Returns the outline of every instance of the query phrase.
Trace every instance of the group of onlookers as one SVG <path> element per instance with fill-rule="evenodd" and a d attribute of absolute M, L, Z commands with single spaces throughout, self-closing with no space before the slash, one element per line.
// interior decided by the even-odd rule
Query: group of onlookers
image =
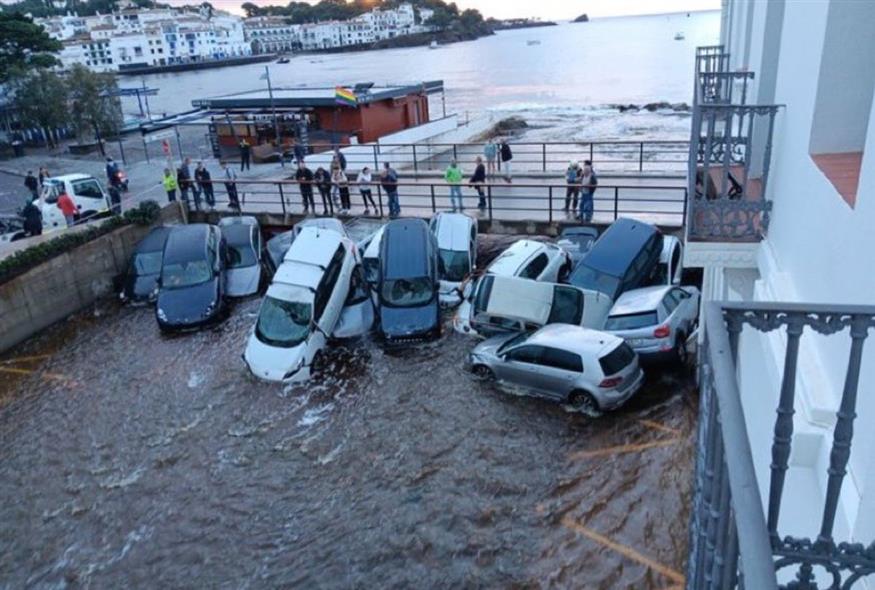
<path fill-rule="evenodd" d="M 177 190 L 182 200 L 188 205 L 190 192 L 196 210 L 201 210 L 201 196 L 211 210 L 215 208 L 216 203 L 214 185 L 211 174 L 202 161 L 198 162 L 192 174 L 190 157 L 186 157 L 179 168 L 174 173 L 170 168 L 165 168 L 162 183 L 170 202 L 177 201 Z M 240 209 L 239 197 L 236 184 L 237 180 L 237 172 L 224 160 L 220 162 L 221 171 L 220 175 L 227 192 L 229 201 L 229 207 L 233 209 Z"/>

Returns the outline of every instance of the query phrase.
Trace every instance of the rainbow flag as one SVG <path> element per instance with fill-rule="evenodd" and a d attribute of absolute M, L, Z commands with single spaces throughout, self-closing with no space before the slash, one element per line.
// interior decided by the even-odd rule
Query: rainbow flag
<path fill-rule="evenodd" d="M 354 92 L 341 86 L 337 86 L 335 90 L 335 99 L 337 104 L 354 107 L 357 106 L 357 98 Z"/>

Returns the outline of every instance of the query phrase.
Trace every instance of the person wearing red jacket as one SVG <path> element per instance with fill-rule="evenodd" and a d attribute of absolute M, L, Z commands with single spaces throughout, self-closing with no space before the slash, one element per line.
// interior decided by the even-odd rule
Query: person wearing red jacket
<path fill-rule="evenodd" d="M 76 205 L 66 191 L 62 190 L 57 202 L 58 207 L 64 216 L 66 221 L 67 227 L 71 227 L 74 224 L 77 211 Z"/>

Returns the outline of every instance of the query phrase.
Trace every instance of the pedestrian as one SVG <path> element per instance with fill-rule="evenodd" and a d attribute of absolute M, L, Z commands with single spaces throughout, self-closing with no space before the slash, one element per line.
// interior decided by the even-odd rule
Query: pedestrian
<path fill-rule="evenodd" d="M 350 202 L 349 185 L 349 181 L 342 168 L 338 167 L 332 171 L 332 184 L 337 187 L 340 198 L 340 214 L 348 214 L 351 206 Z"/>
<path fill-rule="evenodd" d="M 24 183 L 25 187 L 29 190 L 33 199 L 37 199 L 39 195 L 38 190 L 40 184 L 37 178 L 33 175 L 31 170 L 28 170 L 27 174 L 25 177 Z"/>
<path fill-rule="evenodd" d="M 457 206 L 459 211 L 464 211 L 462 196 L 461 186 L 463 175 L 461 170 L 458 166 L 457 162 L 454 158 L 445 172 L 445 181 L 449 184 L 450 192 L 450 200 L 453 212 L 457 212 Z"/>
<path fill-rule="evenodd" d="M 329 173 L 321 166 L 317 168 L 317 169 L 314 175 L 314 181 L 318 190 L 319 190 L 323 206 L 323 215 L 328 215 L 331 202 L 331 178 Z"/>
<path fill-rule="evenodd" d="M 495 142 L 490 138 L 484 146 L 484 156 L 486 160 L 486 170 L 488 175 L 493 176 L 496 171 L 496 160 L 498 148 Z"/>
<path fill-rule="evenodd" d="M 477 192 L 479 197 L 478 204 L 478 208 L 482 210 L 486 209 L 487 205 L 485 193 L 483 187 L 486 181 L 486 167 L 483 162 L 483 158 L 477 155 L 475 172 L 471 177 L 469 181 L 469 185 L 474 187 Z"/>
<path fill-rule="evenodd" d="M 105 169 L 108 182 L 111 185 L 115 185 L 117 181 L 118 166 L 111 157 L 106 157 L 106 162 Z"/>
<path fill-rule="evenodd" d="M 315 216 L 315 206 L 313 194 L 313 186 L 314 174 L 306 165 L 302 158 L 298 163 L 298 169 L 296 172 L 295 177 L 299 184 L 299 187 L 303 202 L 303 212 L 306 216 L 311 210 Z"/>
<path fill-rule="evenodd" d="M 364 215 L 370 215 L 369 203 L 373 207 L 375 216 L 378 212 L 378 208 L 372 196 L 372 175 L 369 167 L 365 166 L 358 175 L 357 181 L 364 204 Z"/>
<path fill-rule="evenodd" d="M 339 200 L 339 185 L 336 183 L 331 183 L 331 196 L 334 208 L 339 210 L 341 207 Z M 333 179 L 336 171 L 342 171 L 340 162 L 336 155 L 332 159 L 331 165 L 329 169 L 329 178 Z"/>
<path fill-rule="evenodd" d="M 115 184 L 109 183 L 108 189 L 111 205 L 111 211 L 113 215 L 121 215 L 121 194 L 119 188 Z"/>
<path fill-rule="evenodd" d="M 46 167 L 40 167 L 38 172 L 38 176 L 39 186 L 42 187 L 44 186 L 45 180 L 49 178 L 49 173 Z"/>
<path fill-rule="evenodd" d="M 236 183 L 237 175 L 236 171 L 228 165 L 227 161 L 223 160 L 219 162 L 223 172 L 224 183 L 229 201 L 228 207 L 231 209 L 240 210 L 240 204 L 238 196 Z"/>
<path fill-rule="evenodd" d="M 401 210 L 399 201 L 398 190 L 398 175 L 388 162 L 385 162 L 383 171 L 381 175 L 381 184 L 387 195 L 390 218 L 397 218 L 400 214 Z"/>
<path fill-rule="evenodd" d="M 189 204 L 188 197 L 189 199 L 188 192 L 192 189 L 193 185 L 192 177 L 190 168 L 191 160 L 190 158 L 185 158 L 181 166 L 177 171 L 177 180 L 182 200 L 188 205 Z"/>
<path fill-rule="evenodd" d="M 210 173 L 203 163 L 204 162 L 199 162 L 195 172 L 195 176 L 199 190 L 195 198 L 196 207 L 199 209 L 199 193 L 203 193 L 207 206 L 213 211 L 215 207 L 215 195 Z"/>
<path fill-rule="evenodd" d="M 587 223 L 591 222 L 594 212 L 594 194 L 598 183 L 597 176 L 590 160 L 586 160 L 584 164 L 581 182 L 580 211 L 579 219 Z"/>
<path fill-rule="evenodd" d="M 251 161 L 251 146 L 248 141 L 244 138 L 242 138 L 238 146 L 240 151 L 241 163 L 241 171 L 250 169 Z"/>
<path fill-rule="evenodd" d="M 29 200 L 21 212 L 21 215 L 24 219 L 23 227 L 29 236 L 36 236 L 42 234 L 42 214 L 37 204 L 39 199 L 36 198 Z"/>
<path fill-rule="evenodd" d="M 347 167 L 347 161 L 345 156 L 342 152 L 339 147 L 335 147 L 335 157 L 338 161 L 342 171 L 346 172 L 345 171 Z"/>
<path fill-rule="evenodd" d="M 75 218 L 77 213 L 77 209 L 75 204 L 64 188 L 62 186 L 57 202 L 57 206 L 63 214 L 68 228 L 73 226 L 75 222 Z"/>
<path fill-rule="evenodd" d="M 176 202 L 176 192 L 178 188 L 178 183 L 172 172 L 168 167 L 164 169 L 163 185 L 168 197 L 168 202 Z"/>
<path fill-rule="evenodd" d="M 569 208 L 573 212 L 578 211 L 578 201 L 581 188 L 581 184 L 583 173 L 582 169 L 577 161 L 571 161 L 569 164 L 565 174 L 567 187 L 564 205 L 564 211 L 567 215 Z"/>
<path fill-rule="evenodd" d="M 299 165 L 304 162 L 306 151 L 304 145 L 300 141 L 296 140 L 293 149 L 294 156 L 297 164 Z"/>
<path fill-rule="evenodd" d="M 506 140 L 502 139 L 499 145 L 500 156 L 501 162 L 505 169 L 505 179 L 508 183 L 512 182 L 511 169 L 511 162 L 513 158 L 512 150 Z"/>

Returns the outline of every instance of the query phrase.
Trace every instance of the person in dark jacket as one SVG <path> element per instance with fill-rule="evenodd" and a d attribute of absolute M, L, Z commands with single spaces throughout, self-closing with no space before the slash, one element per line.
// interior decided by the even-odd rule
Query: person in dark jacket
<path fill-rule="evenodd" d="M 38 194 L 39 182 L 36 177 L 32 173 L 29 169 L 25 178 L 24 183 L 25 187 L 30 191 L 33 199 L 38 198 Z"/>
<path fill-rule="evenodd" d="M 296 171 L 295 178 L 298 181 L 303 203 L 303 212 L 306 216 L 311 210 L 315 215 L 315 205 L 313 195 L 313 188 L 314 174 L 305 164 L 302 158 L 298 164 L 298 170 Z"/>
<path fill-rule="evenodd" d="M 106 157 L 106 163 L 105 168 L 107 179 L 110 185 L 115 185 L 117 182 L 118 166 L 115 162 L 112 157 Z"/>
<path fill-rule="evenodd" d="M 211 175 L 202 162 L 199 162 L 195 173 L 195 177 L 199 189 L 198 193 L 202 192 L 204 196 L 206 203 L 211 209 L 215 209 L 215 197 L 213 185 L 211 179 Z M 196 207 L 199 207 L 199 194 L 196 193 Z"/>
<path fill-rule="evenodd" d="M 341 151 L 339 147 L 335 147 L 335 156 L 337 159 L 340 166 L 341 170 L 345 172 L 347 165 L 347 161 L 345 155 Z"/>
<path fill-rule="evenodd" d="M 250 169 L 251 161 L 251 146 L 245 138 L 240 141 L 238 146 L 240 150 L 241 160 L 241 172 L 245 169 Z"/>
<path fill-rule="evenodd" d="M 512 182 L 511 169 L 511 162 L 513 158 L 512 150 L 506 140 L 502 139 L 499 146 L 500 158 L 505 174 L 505 179 L 508 183 Z"/>
<path fill-rule="evenodd" d="M 331 201 L 331 192 L 332 188 L 331 175 L 322 167 L 318 167 L 314 176 L 314 181 L 320 193 L 323 205 L 323 215 L 328 215 Z"/>
<path fill-rule="evenodd" d="M 594 194 L 598 184 L 597 176 L 590 160 L 585 160 L 583 168 L 581 182 L 580 211 L 579 219 L 587 223 L 591 223 L 594 212 Z"/>
<path fill-rule="evenodd" d="M 222 175 L 224 179 L 224 183 L 229 200 L 228 207 L 232 209 L 240 210 L 240 205 L 236 183 L 237 175 L 235 171 L 232 167 L 229 167 L 227 162 L 223 160 L 220 163 L 222 170 Z"/>
<path fill-rule="evenodd" d="M 293 151 L 296 162 L 299 165 L 304 162 L 306 154 L 306 150 L 304 146 L 300 141 L 296 141 L 293 148 Z"/>
<path fill-rule="evenodd" d="M 121 215 L 121 194 L 117 185 L 111 183 L 108 188 L 111 204 L 111 211 L 113 215 Z"/>
<path fill-rule="evenodd" d="M 476 159 L 476 165 L 475 170 L 469 181 L 469 185 L 475 188 L 479 196 L 478 207 L 481 210 L 486 208 L 487 204 L 483 186 L 486 181 L 486 168 L 483 162 L 483 158 L 479 156 Z"/>
<path fill-rule="evenodd" d="M 42 213 L 36 204 L 37 200 L 35 199 L 28 202 L 22 210 L 21 214 L 24 219 L 24 229 L 28 234 L 30 236 L 37 236 L 42 234 Z"/>
<path fill-rule="evenodd" d="M 389 214 L 390 218 L 397 218 L 400 214 L 401 210 L 398 193 L 398 177 L 397 173 L 388 162 L 385 162 L 383 171 L 381 175 L 381 184 L 387 195 Z"/>
<path fill-rule="evenodd" d="M 185 158 L 182 165 L 177 171 L 177 180 L 182 200 L 188 205 L 189 192 L 192 188 L 193 184 L 190 166 L 191 162 L 191 158 Z"/>

